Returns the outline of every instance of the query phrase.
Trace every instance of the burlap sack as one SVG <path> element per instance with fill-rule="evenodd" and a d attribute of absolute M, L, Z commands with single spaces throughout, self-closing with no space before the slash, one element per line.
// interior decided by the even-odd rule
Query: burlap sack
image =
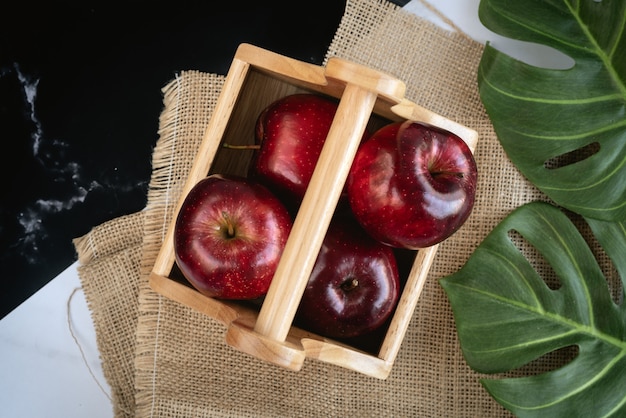
<path fill-rule="evenodd" d="M 442 244 L 389 378 L 383 381 L 310 359 L 300 372 L 287 371 L 238 352 L 223 343 L 224 326 L 207 317 L 151 291 L 146 280 L 157 254 L 184 180 L 223 83 L 223 76 L 188 71 L 181 73 L 164 88 L 164 103 L 159 140 L 152 156 L 154 169 L 146 209 L 138 214 L 108 222 L 75 241 L 81 262 L 80 275 L 96 328 L 105 375 L 112 388 L 116 416 L 164 417 L 239 416 L 270 417 L 349 417 L 411 416 L 428 417 L 485 417 L 510 415 L 479 385 L 480 376 L 465 364 L 459 345 L 451 310 L 438 279 L 459 269 L 490 230 L 515 207 L 532 200 L 545 199 L 511 164 L 498 142 L 477 94 L 476 73 L 483 46 L 458 33 L 449 33 L 388 2 L 377 0 L 348 0 L 344 16 L 326 56 L 338 56 L 387 72 L 406 82 L 408 99 L 476 130 L 480 136 L 476 153 L 480 176 L 475 210 L 463 228 Z"/>

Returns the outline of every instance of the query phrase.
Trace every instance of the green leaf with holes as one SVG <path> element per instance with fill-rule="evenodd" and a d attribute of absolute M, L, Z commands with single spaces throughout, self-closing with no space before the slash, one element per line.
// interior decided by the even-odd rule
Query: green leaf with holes
<path fill-rule="evenodd" d="M 583 236 L 561 209 L 544 202 L 533 202 L 518 208 L 502 221 L 483 241 L 460 270 L 440 281 L 451 303 L 462 350 L 468 365 L 478 372 L 490 374 L 511 371 L 560 349 L 577 347 L 575 358 L 564 365 L 533 375 L 481 379 L 482 384 L 496 401 L 519 417 L 626 417 L 626 303 L 614 301 L 607 280 Z M 626 222 L 610 222 L 587 219 L 591 230 L 620 275 L 622 300 L 626 283 Z M 530 262 L 539 258 L 551 269 L 550 275 L 558 278 L 558 286 L 549 286 L 545 279 Z M 535 248 L 530 254 L 528 248 Z"/>
<path fill-rule="evenodd" d="M 480 96 L 501 143 L 511 160 L 525 176 L 557 204 L 585 216 L 605 220 L 626 220 L 626 0 L 480 0 L 479 19 L 490 30 L 506 37 L 543 45 L 556 49 L 573 59 L 575 64 L 569 69 L 551 69 L 532 66 L 512 58 L 487 45 L 480 63 L 478 77 Z"/>

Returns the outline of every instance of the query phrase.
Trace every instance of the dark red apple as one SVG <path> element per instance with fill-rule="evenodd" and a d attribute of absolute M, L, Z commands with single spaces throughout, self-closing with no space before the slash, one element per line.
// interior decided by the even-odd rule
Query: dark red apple
<path fill-rule="evenodd" d="M 300 303 L 296 317 L 299 325 L 309 331 L 331 338 L 350 338 L 366 334 L 380 327 L 389 317 L 396 306 L 400 291 L 398 268 L 392 248 L 376 241 L 367 235 L 353 219 L 342 219 L 331 222 Z"/>
<path fill-rule="evenodd" d="M 185 198 L 177 217 L 175 225 L 174 244 L 176 262 L 184 276 L 198 291 L 207 296 L 226 299 L 256 299 L 266 294 L 274 274 L 292 225 L 292 220 L 284 205 L 264 186 L 239 177 L 212 175 L 197 183 Z"/>
<path fill-rule="evenodd" d="M 412 121 L 392 123 L 381 128 L 362 144 L 356 155 L 347 180 L 348 199 L 355 217 L 365 230 L 376 239 L 391 246 L 409 249 L 424 248 L 439 243 L 457 231 L 470 215 L 474 204 L 477 179 L 477 167 L 472 152 L 464 141 L 457 135 L 437 127 Z"/>
<path fill-rule="evenodd" d="M 338 106 L 338 101 L 316 94 L 303 93 L 286 96 L 272 103 L 262 111 L 256 122 L 255 137 L 260 147 L 254 158 L 249 177 L 257 179 L 265 184 L 285 202 L 299 204 L 306 190 L 329 131 Z"/>

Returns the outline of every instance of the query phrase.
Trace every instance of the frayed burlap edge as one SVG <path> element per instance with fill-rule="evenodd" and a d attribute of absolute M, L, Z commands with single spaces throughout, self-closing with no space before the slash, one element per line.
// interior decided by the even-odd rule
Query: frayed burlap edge
<path fill-rule="evenodd" d="M 96 334 L 96 341 L 101 357 L 103 374 L 111 389 L 110 394 L 115 416 L 132 417 L 135 403 L 134 396 L 134 357 L 138 311 L 138 303 L 139 269 L 143 244 L 143 231 L 144 213 L 138 212 L 134 214 L 123 216 L 93 228 L 88 234 L 73 240 L 78 256 L 78 275 L 92 318 Z"/>
<path fill-rule="evenodd" d="M 155 407 L 154 390 L 155 357 L 158 353 L 159 331 L 159 311 L 171 305 L 173 310 L 181 307 L 157 294 L 150 288 L 147 279 L 160 249 L 186 179 L 195 159 L 195 151 L 201 141 L 206 127 L 216 103 L 224 81 L 223 76 L 192 71 L 187 71 L 182 73 L 164 87 L 164 109 L 160 117 L 159 141 L 153 153 L 153 172 L 150 184 L 143 236 L 143 252 L 141 262 L 141 276 L 139 298 L 140 309 L 137 330 L 137 341 L 135 353 L 135 368 L 137 372 L 137 378 L 135 383 L 137 416 L 152 416 Z"/>

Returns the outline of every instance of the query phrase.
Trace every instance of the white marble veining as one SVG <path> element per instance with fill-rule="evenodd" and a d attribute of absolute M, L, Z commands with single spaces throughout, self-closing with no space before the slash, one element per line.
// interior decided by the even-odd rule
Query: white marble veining
<path fill-rule="evenodd" d="M 22 70 L 20 63 L 16 62 L 9 66 L 1 69 L 0 77 L 13 78 L 18 81 L 22 91 L 22 113 L 30 128 L 30 148 L 33 159 L 55 183 L 72 185 L 63 194 L 46 199 L 38 198 L 29 203 L 18 215 L 17 221 L 23 230 L 20 239 L 11 246 L 11 250 L 19 254 L 30 263 L 35 263 L 39 258 L 39 244 L 49 237 L 44 222 L 47 217 L 63 211 L 70 210 L 76 204 L 84 201 L 88 191 L 99 186 L 93 183 L 85 185 L 82 179 L 80 165 L 74 161 L 67 161 L 63 151 L 69 146 L 61 139 L 55 138 L 49 138 L 39 118 L 36 106 L 40 79 L 35 75 Z"/>
<path fill-rule="evenodd" d="M 118 167 L 110 167 L 108 175 L 98 178 L 86 174 L 86 168 L 72 158 L 69 152 L 70 145 L 65 138 L 57 138 L 50 134 L 40 119 L 37 104 L 40 85 L 40 79 L 22 68 L 19 61 L 0 68 L 0 78 L 17 81 L 21 89 L 21 111 L 25 125 L 29 127 L 30 151 L 29 156 L 50 183 L 56 185 L 46 198 L 38 196 L 32 198 L 17 215 L 17 221 L 23 231 L 19 238 L 9 249 L 18 254 L 31 264 L 37 262 L 40 257 L 39 247 L 42 242 L 51 238 L 47 227 L 48 221 L 63 213 L 67 213 L 85 201 L 89 193 L 96 191 L 111 193 L 114 197 L 120 194 L 145 189 L 147 185 L 146 181 L 134 179 L 118 172 Z"/>

